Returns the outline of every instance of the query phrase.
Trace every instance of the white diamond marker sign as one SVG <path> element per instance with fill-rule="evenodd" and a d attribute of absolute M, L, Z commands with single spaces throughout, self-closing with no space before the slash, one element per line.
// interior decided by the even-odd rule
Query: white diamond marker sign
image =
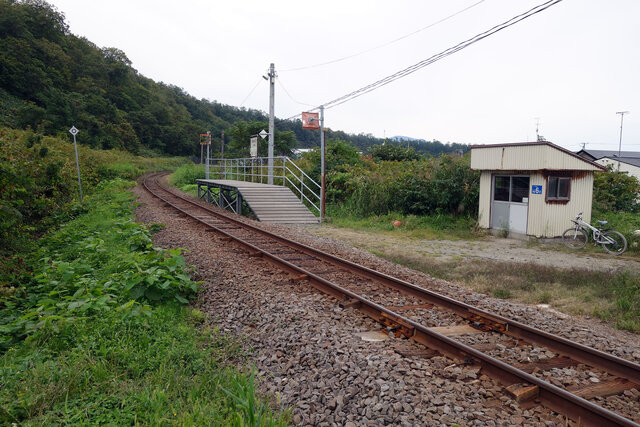
<path fill-rule="evenodd" d="M 268 132 L 266 132 L 263 128 L 259 134 L 259 136 L 263 139 L 264 139 L 268 136 Z"/>
<path fill-rule="evenodd" d="M 74 126 L 73 125 L 71 129 L 69 129 L 69 134 L 70 132 L 73 136 L 78 135 L 76 134 L 80 131 Z"/>

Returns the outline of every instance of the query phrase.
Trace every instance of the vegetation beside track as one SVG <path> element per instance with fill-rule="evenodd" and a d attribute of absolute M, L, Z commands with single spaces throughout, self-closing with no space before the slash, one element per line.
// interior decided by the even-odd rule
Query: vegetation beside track
<path fill-rule="evenodd" d="M 248 372 L 240 372 L 230 362 L 242 362 L 245 355 L 240 344 L 236 339 L 204 327 L 202 313 L 182 305 L 197 289 L 178 250 L 165 251 L 153 247 L 149 229 L 132 221 L 133 196 L 127 189 L 135 183 L 119 179 L 101 184 L 86 200 L 86 212 L 39 240 L 39 250 L 24 255 L 22 281 L 4 289 L 0 300 L 2 349 L 0 360 L 0 422 L 27 425 L 58 424 L 111 424 L 286 425 L 286 417 L 273 413 L 265 401 L 257 398 L 253 376 Z"/>
<path fill-rule="evenodd" d="M 186 164 L 179 167 L 170 175 L 170 183 L 181 190 L 193 195 L 197 195 L 197 184 L 195 184 L 196 179 L 205 179 L 206 175 L 205 170 L 205 166 L 203 165 Z"/>
<path fill-rule="evenodd" d="M 64 138 L 51 137 L 32 132 L 0 128 L 0 254 L 22 250 L 32 245 L 34 238 L 83 211 L 83 207 L 79 203 L 79 197 L 74 148 L 70 135 Z M 137 156 L 125 151 L 92 149 L 79 143 L 78 147 L 83 193 L 88 196 L 101 181 L 115 178 L 134 179 L 143 173 L 155 170 L 168 170 L 188 162 L 188 159 L 176 157 L 156 158 Z M 83 134 L 79 133 L 78 140 L 82 142 Z"/>
<path fill-rule="evenodd" d="M 165 251 L 153 247 L 150 234 L 161 225 L 143 226 L 132 221 L 133 197 L 129 189 L 135 183 L 130 180 L 145 171 L 167 169 L 186 161 L 178 158 L 146 158 L 115 150 L 103 151 L 79 146 L 84 202 L 79 204 L 73 145 L 67 140 L 42 136 L 33 132 L 0 129 L 0 214 L 2 218 L 0 254 L 0 425 L 110 424 L 249 425 L 287 425 L 286 414 L 273 413 L 266 400 L 259 398 L 251 371 L 244 367 L 246 353 L 238 339 L 205 327 L 203 314 L 184 305 L 197 289 L 179 249 Z"/>

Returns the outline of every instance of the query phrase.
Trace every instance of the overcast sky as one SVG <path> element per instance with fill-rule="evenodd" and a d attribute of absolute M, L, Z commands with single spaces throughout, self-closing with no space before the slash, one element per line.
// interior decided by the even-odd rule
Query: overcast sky
<path fill-rule="evenodd" d="M 436 54 L 537 5 L 544 0 L 456 0 L 424 1 L 328 0 L 309 2 L 296 1 L 140 0 L 50 0 L 65 15 L 72 33 L 85 37 L 101 47 L 116 47 L 124 51 L 140 74 L 182 88 L 193 96 L 232 105 L 268 111 L 268 83 L 261 79 L 272 61 L 279 76 L 276 85 L 276 117 L 287 118 L 310 108 L 332 100 Z M 640 151 L 640 0 L 565 0 L 551 8 L 402 79 L 326 112 L 326 126 L 353 133 L 370 133 L 378 137 L 400 135 L 451 142 L 482 144 L 530 141 L 536 139 L 536 117 L 540 123 L 540 134 L 550 141 L 576 151 L 585 142 L 588 148 L 618 150 L 620 118 L 616 111 L 631 111 L 624 119 L 623 149 Z M 362 54 L 336 63 L 293 71 L 286 70 L 324 63 L 370 50 Z M 466 8 L 464 12 L 423 30 L 418 31 Z M 390 44 L 394 40 L 417 31 L 414 35 Z"/>

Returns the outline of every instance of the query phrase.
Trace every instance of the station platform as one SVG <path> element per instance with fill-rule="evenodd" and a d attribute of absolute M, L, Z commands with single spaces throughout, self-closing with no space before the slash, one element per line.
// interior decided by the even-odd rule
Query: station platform
<path fill-rule="evenodd" d="M 259 221 L 270 223 L 295 224 L 305 224 L 318 223 L 319 219 L 301 202 L 289 188 L 283 186 L 232 180 L 197 179 L 198 197 L 240 215 L 247 208 L 254 214 Z"/>

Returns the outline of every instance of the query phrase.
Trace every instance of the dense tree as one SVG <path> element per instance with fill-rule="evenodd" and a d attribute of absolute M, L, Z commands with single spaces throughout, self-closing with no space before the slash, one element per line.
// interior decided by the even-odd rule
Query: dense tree
<path fill-rule="evenodd" d="M 405 161 L 418 160 L 421 156 L 412 148 L 406 148 L 390 144 L 385 144 L 383 145 L 374 145 L 371 150 L 372 158 L 379 161 Z"/>
<path fill-rule="evenodd" d="M 124 52 L 114 47 L 100 48 L 86 39 L 70 34 L 63 14 L 43 0 L 0 0 L 0 116 L 0 123 L 21 128 L 29 127 L 42 133 L 52 135 L 65 133 L 72 124 L 82 130 L 81 142 L 96 147 L 123 147 L 136 153 L 142 146 L 171 154 L 195 155 L 199 153 L 199 134 L 211 130 L 219 149 L 219 136 L 223 130 L 232 135 L 231 152 L 236 155 L 248 154 L 248 134 L 254 131 L 249 124 L 267 122 L 264 112 L 224 105 L 217 102 L 197 99 L 178 87 L 155 82 L 137 73 Z M 301 120 L 276 120 L 275 148 L 277 154 L 289 155 L 293 147 L 318 147 L 319 132 L 301 128 Z M 368 134 L 353 135 L 327 129 L 327 138 L 345 140 L 363 152 L 383 141 Z M 428 150 L 450 151 L 452 147 L 439 143 L 412 143 L 417 152 L 423 153 L 426 146 Z M 266 155 L 266 143 L 261 140 L 260 155 Z"/>
<path fill-rule="evenodd" d="M 268 130 L 268 123 L 260 121 L 244 122 L 246 121 L 238 121 L 229 129 L 230 141 L 225 149 L 228 157 L 234 156 L 237 157 L 250 157 L 250 139 L 252 135 L 257 135 L 263 130 Z M 295 148 L 296 141 L 293 132 L 289 131 L 280 131 L 276 130 L 274 141 L 274 155 L 279 156 L 291 156 L 293 147 Z M 258 157 L 266 157 L 268 154 L 268 137 L 264 139 L 258 136 Z"/>
<path fill-rule="evenodd" d="M 326 141 L 325 156 L 325 174 L 337 173 L 342 171 L 344 167 L 354 165 L 361 163 L 361 155 L 355 147 L 344 140 L 336 139 L 329 139 Z M 318 146 L 316 148 L 304 154 L 303 158 L 307 166 L 306 168 L 309 175 L 318 182 L 320 182 L 321 170 L 321 152 Z"/>

